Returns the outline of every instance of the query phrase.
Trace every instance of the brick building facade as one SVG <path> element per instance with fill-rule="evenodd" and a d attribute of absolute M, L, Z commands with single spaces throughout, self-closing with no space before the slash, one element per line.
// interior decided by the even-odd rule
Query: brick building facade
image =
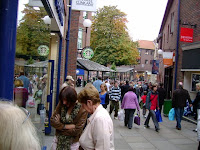
<path fill-rule="evenodd" d="M 154 41 L 139 40 L 138 43 L 138 49 L 140 57 L 140 59 L 137 66 L 136 64 L 135 66 L 135 70 L 137 78 L 139 78 L 139 80 L 143 80 L 150 81 L 151 77 L 152 67 L 152 61 L 154 58 L 155 46 L 153 42 Z"/>
<path fill-rule="evenodd" d="M 192 82 L 193 74 L 197 74 L 197 77 L 200 72 L 200 66 L 199 62 L 197 58 L 195 58 L 194 53 L 198 54 L 197 50 L 200 50 L 200 27 L 199 29 L 200 21 L 200 5 L 199 0 L 189 0 L 191 1 L 183 0 L 168 0 L 167 6 L 165 12 L 158 37 L 159 48 L 166 52 L 174 52 L 176 58 L 173 65 L 162 69 L 166 70 L 165 71 L 165 75 L 163 76 L 165 84 L 165 87 L 168 91 L 168 97 L 171 97 L 172 92 L 180 81 L 184 83 L 184 87 L 188 90 L 194 99 L 194 92 L 191 87 L 195 85 Z M 189 43 L 180 41 L 181 32 L 181 28 L 188 28 L 193 29 L 193 42 Z M 186 65 L 190 63 L 192 65 Z M 178 9 L 180 5 L 180 10 Z M 177 69 L 177 74 L 176 72 Z"/>

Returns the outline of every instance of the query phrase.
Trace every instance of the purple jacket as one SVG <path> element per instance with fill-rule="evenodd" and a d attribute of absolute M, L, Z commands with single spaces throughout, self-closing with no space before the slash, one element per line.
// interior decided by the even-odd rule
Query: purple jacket
<path fill-rule="evenodd" d="M 138 111 L 139 110 L 139 106 L 137 96 L 134 92 L 130 91 L 128 91 L 124 96 L 121 107 L 123 109 L 136 109 L 136 107 Z"/>

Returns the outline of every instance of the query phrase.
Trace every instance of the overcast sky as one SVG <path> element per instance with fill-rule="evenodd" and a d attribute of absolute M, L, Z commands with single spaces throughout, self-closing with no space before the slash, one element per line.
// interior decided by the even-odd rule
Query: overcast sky
<path fill-rule="evenodd" d="M 129 35 L 131 36 L 134 41 L 139 40 L 152 40 L 152 41 L 157 38 L 161 24 L 165 9 L 166 8 L 167 0 L 97 0 L 97 8 L 101 8 L 106 5 L 106 6 L 113 5 L 117 5 L 117 8 L 126 13 L 128 21 L 127 26 L 129 31 Z M 21 12 L 24 8 L 24 4 L 29 2 L 27 1 L 29 0 L 19 0 L 19 6 L 18 19 L 21 19 L 22 15 Z"/>

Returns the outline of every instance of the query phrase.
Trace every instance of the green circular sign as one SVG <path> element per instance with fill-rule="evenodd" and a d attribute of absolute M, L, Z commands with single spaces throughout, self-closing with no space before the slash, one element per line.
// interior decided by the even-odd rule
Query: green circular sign
<path fill-rule="evenodd" d="M 41 56 L 47 56 L 49 53 L 49 47 L 45 45 L 40 45 L 38 48 L 38 54 Z"/>
<path fill-rule="evenodd" d="M 93 50 L 89 47 L 85 47 L 82 52 L 83 57 L 86 59 L 91 59 L 94 55 L 94 54 Z"/>

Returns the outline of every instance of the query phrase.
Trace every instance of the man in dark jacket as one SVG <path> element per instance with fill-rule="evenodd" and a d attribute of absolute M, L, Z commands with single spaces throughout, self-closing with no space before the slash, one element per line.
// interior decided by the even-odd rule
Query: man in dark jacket
<path fill-rule="evenodd" d="M 162 112 L 162 105 L 164 104 L 164 100 L 166 97 L 166 91 L 163 87 L 163 83 L 160 83 L 160 86 L 157 91 L 158 91 L 159 95 L 159 104 L 160 112 Z"/>
<path fill-rule="evenodd" d="M 183 89 L 183 84 L 184 83 L 180 82 L 178 84 L 178 89 L 177 89 L 173 92 L 172 105 L 172 106 L 175 110 L 175 114 L 177 123 L 176 128 L 177 130 L 181 130 L 181 122 L 184 111 L 184 107 L 186 106 L 186 101 L 188 100 L 191 107 L 191 102 L 192 104 L 190 97 L 190 96 L 187 90 Z"/>
<path fill-rule="evenodd" d="M 129 81 L 126 80 L 126 84 L 123 86 L 122 93 L 122 100 L 124 96 L 128 91 L 130 87 L 129 82 Z"/>

